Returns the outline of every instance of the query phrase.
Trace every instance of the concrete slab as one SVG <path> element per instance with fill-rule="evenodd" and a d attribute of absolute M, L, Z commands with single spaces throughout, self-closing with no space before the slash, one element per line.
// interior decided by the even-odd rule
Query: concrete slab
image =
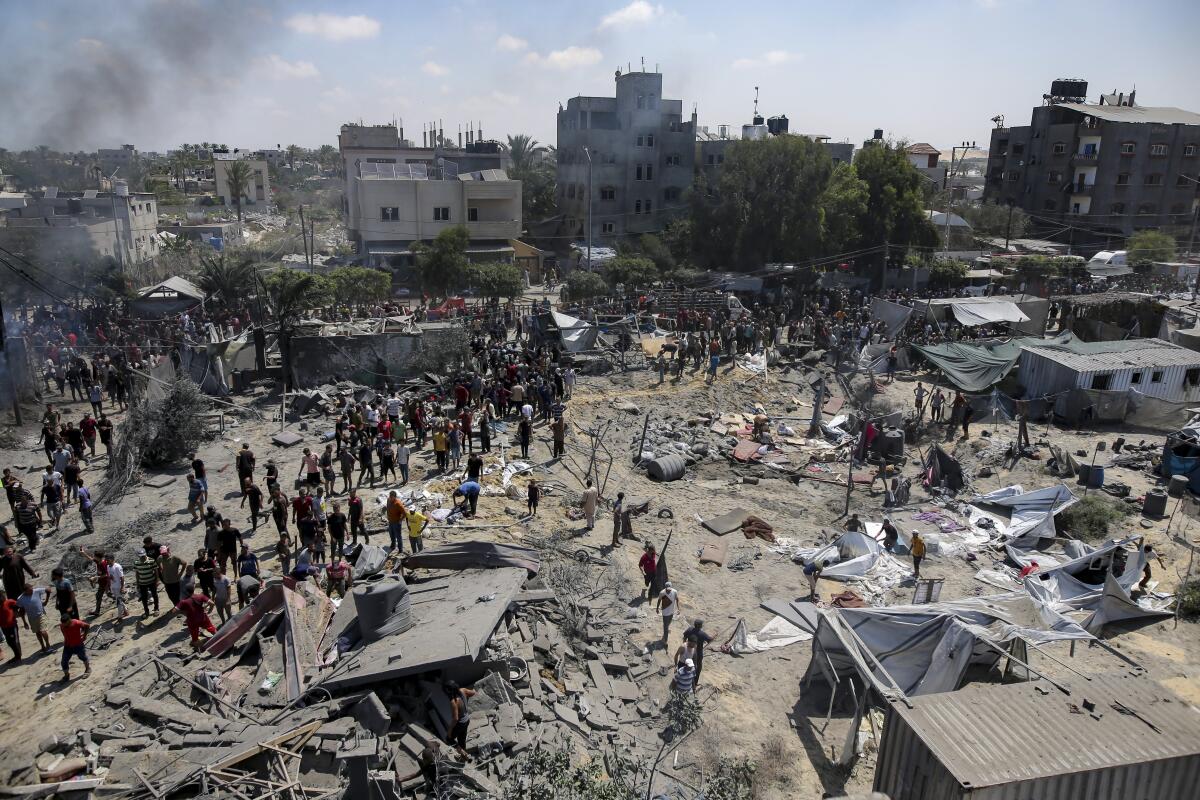
<path fill-rule="evenodd" d="M 296 433 L 291 431 L 283 431 L 272 436 L 271 441 L 275 444 L 284 447 L 291 447 L 303 441 L 303 437 Z"/>
<path fill-rule="evenodd" d="M 153 475 L 148 477 L 143 480 L 143 484 L 152 488 L 165 488 L 178 480 L 177 476 L 161 474 L 159 475 Z"/>

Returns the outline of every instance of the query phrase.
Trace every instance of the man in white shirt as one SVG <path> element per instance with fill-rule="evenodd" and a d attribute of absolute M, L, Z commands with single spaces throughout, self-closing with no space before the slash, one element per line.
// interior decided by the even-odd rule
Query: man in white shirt
<path fill-rule="evenodd" d="M 390 420 L 394 423 L 398 422 L 403 403 L 397 391 L 387 401 L 387 413 Z"/>
<path fill-rule="evenodd" d="M 576 384 L 576 373 L 573 367 L 568 367 L 564 372 L 564 393 L 566 399 L 570 399 L 572 395 L 573 389 Z"/>
<path fill-rule="evenodd" d="M 407 483 L 409 479 L 409 470 L 410 450 L 406 444 L 401 443 L 396 449 L 395 458 L 402 477 L 402 485 Z"/>
<path fill-rule="evenodd" d="M 124 568 L 116 561 L 115 556 L 107 568 L 107 572 L 109 579 L 109 588 L 115 602 L 117 610 L 117 621 L 122 620 L 127 615 L 126 608 L 123 596 L 124 574 Z"/>
<path fill-rule="evenodd" d="M 665 646 L 668 642 L 670 625 L 679 608 L 678 593 L 668 580 L 658 598 L 657 609 L 661 612 L 663 624 L 663 633 L 662 640 Z"/>

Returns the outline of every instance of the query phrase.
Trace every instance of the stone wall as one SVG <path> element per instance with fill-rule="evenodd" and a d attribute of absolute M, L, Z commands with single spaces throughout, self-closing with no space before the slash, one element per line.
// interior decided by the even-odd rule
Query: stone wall
<path fill-rule="evenodd" d="M 422 348 L 430 346 L 441 338 L 453 335 L 454 328 L 435 328 L 418 334 L 399 332 L 338 336 L 294 336 L 291 341 L 291 360 L 297 389 L 314 388 L 323 384 L 345 381 L 350 381 L 369 386 L 381 386 L 385 383 L 414 376 L 423 371 L 414 361 Z"/>

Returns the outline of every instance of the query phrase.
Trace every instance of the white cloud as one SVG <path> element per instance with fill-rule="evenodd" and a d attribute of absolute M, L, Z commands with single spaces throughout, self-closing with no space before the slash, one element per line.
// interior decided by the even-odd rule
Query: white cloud
<path fill-rule="evenodd" d="M 313 63 L 306 61 L 299 61 L 289 62 L 277 54 L 272 54 L 266 57 L 255 59 L 253 65 L 256 70 L 275 80 L 298 79 L 316 77 L 321 73 Z"/>
<path fill-rule="evenodd" d="M 524 50 L 529 46 L 526 40 L 507 34 L 502 34 L 496 41 L 496 49 L 508 52 L 516 52 Z"/>
<path fill-rule="evenodd" d="M 449 68 L 431 60 L 424 62 L 421 66 L 421 71 L 428 75 L 435 77 L 441 77 L 449 74 Z"/>
<path fill-rule="evenodd" d="M 105 43 L 97 39 L 84 37 L 77 40 L 78 46 L 82 49 L 89 49 L 93 50 L 97 49 L 101 49 L 105 47 Z"/>
<path fill-rule="evenodd" d="M 528 53 L 524 59 L 526 63 L 545 66 L 550 68 L 563 70 L 592 65 L 601 60 L 602 54 L 598 49 L 589 47 L 570 46 L 561 50 L 553 51 L 544 56 L 534 52 Z"/>
<path fill-rule="evenodd" d="M 349 96 L 349 92 L 342 86 L 334 86 L 321 92 L 321 94 L 324 98 L 336 100 L 341 100 L 346 98 Z"/>
<path fill-rule="evenodd" d="M 378 20 L 362 15 L 343 16 L 323 13 L 314 14 L 302 13 L 291 16 L 285 22 L 285 26 L 298 33 L 316 36 L 332 41 L 372 38 L 378 35 L 381 29 L 381 24 Z"/>
<path fill-rule="evenodd" d="M 628 5 L 609 14 L 602 18 L 598 28 L 602 29 L 647 23 L 663 15 L 666 11 L 662 5 L 653 5 L 643 0 L 634 0 Z"/>
<path fill-rule="evenodd" d="M 734 69 L 743 69 L 776 66 L 792 62 L 801 58 L 800 54 L 784 50 L 769 50 L 757 57 L 749 58 L 743 58 L 735 60 L 732 65 Z"/>

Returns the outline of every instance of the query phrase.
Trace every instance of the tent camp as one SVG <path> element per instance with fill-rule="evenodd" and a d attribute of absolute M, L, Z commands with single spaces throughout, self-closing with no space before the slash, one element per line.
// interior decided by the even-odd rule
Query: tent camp
<path fill-rule="evenodd" d="M 138 290 L 137 296 L 131 303 L 131 309 L 141 317 L 154 318 L 177 314 L 201 303 L 205 297 L 204 291 L 182 277 L 174 276 L 159 283 Z"/>
<path fill-rule="evenodd" d="M 948 454 L 939 445 L 934 445 L 927 453 L 923 467 L 923 484 L 927 487 L 936 487 L 944 485 L 951 491 L 957 491 L 964 486 L 965 482 L 961 466 L 958 461 Z"/>
<path fill-rule="evenodd" d="M 913 345 L 913 348 L 944 374 L 947 379 L 964 391 L 971 392 L 983 392 L 1002 380 L 1021 361 L 1023 352 L 1030 347 L 1050 347 L 1065 346 L 1076 340 L 1072 333 L 1064 333 L 1051 339 L 1043 339 L 1039 337 L 1018 337 L 1006 341 L 978 344 L 951 342 L 930 346 Z"/>
<path fill-rule="evenodd" d="M 967 669 L 973 665 L 991 666 L 1008 653 L 1023 661 L 1026 646 L 1038 647 L 1055 641 L 1092 639 L 1091 635 L 1078 624 L 1039 604 L 1024 591 L 938 603 L 904 606 L 820 609 L 812 656 L 805 678 L 805 685 L 817 677 L 836 687 L 844 677 L 857 676 L 889 699 L 950 691 L 960 687 Z"/>
<path fill-rule="evenodd" d="M 944 298 L 930 300 L 926 315 L 941 326 L 954 322 L 969 327 L 989 324 L 1006 323 L 1012 331 L 1039 337 L 1043 332 L 1050 303 L 1047 299 L 1027 294 L 1012 294 L 981 297 Z"/>
<path fill-rule="evenodd" d="M 827 546 L 798 553 L 807 562 L 821 563 L 828 561 L 830 565 L 823 569 L 821 574 L 823 578 L 842 580 L 866 575 L 885 554 L 882 545 L 868 534 L 859 532 L 845 532 Z"/>
<path fill-rule="evenodd" d="M 1136 602 L 1131 595 L 1142 577 L 1146 559 L 1140 547 L 1129 549 L 1128 544 L 1140 544 L 1142 537 L 1132 537 L 1095 548 L 1082 544 L 1083 553 L 1075 558 L 1030 575 L 1024 581 L 1029 595 L 1042 605 L 1058 613 L 1080 618 L 1079 625 L 1095 635 L 1109 622 L 1169 616 L 1170 598 L 1143 593 Z M 1041 567 L 1046 558 L 1037 551 L 1009 545 L 1005 549 L 1016 563 L 1025 566 L 1036 560 Z"/>
<path fill-rule="evenodd" d="M 1065 484 L 1060 484 L 1026 493 L 1020 485 L 1012 485 L 975 498 L 971 505 L 997 523 L 997 528 L 1006 542 L 1024 546 L 1034 546 L 1039 539 L 1052 539 L 1056 536 L 1054 516 L 1076 503 L 1078 499 Z M 1004 510 L 1011 514 L 1007 520 L 987 513 L 994 510 Z"/>

